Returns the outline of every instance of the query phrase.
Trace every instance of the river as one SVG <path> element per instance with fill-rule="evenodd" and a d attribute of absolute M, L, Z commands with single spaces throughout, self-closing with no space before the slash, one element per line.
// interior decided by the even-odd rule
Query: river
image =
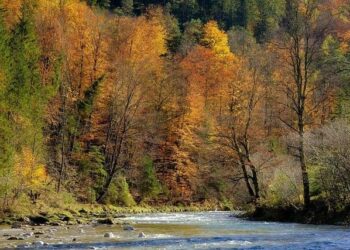
<path fill-rule="evenodd" d="M 19 246 L 23 248 L 35 241 L 45 242 L 46 246 L 41 246 L 40 249 L 167 249 L 245 249 L 305 249 L 309 250 L 320 249 L 350 249 L 350 229 L 342 226 L 328 226 L 306 225 L 290 223 L 260 222 L 249 221 L 233 217 L 231 212 L 204 212 L 200 213 L 166 213 L 131 215 L 121 219 L 126 223 L 131 223 L 134 227 L 135 231 L 124 231 L 121 225 L 82 225 L 66 227 L 58 227 L 54 230 L 50 227 L 42 227 L 43 234 L 39 235 L 35 238 L 27 238 L 19 242 L 14 242 L 9 245 L 9 241 L 3 237 L 19 233 L 24 229 L 0 229 L 0 233 L 3 238 L 0 242 L 0 247 Z M 114 234 L 114 238 L 105 238 L 104 234 L 110 232 Z M 144 233 L 145 237 L 139 238 L 140 232 Z M 36 246 L 30 248 L 37 249 L 40 247 Z"/>

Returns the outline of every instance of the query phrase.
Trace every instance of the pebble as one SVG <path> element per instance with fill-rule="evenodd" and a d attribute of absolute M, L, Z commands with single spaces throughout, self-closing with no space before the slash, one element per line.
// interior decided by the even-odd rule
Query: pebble
<path fill-rule="evenodd" d="M 84 229 L 80 229 L 80 231 L 79 229 L 80 233 L 85 233 Z"/>
<path fill-rule="evenodd" d="M 43 246 L 46 244 L 42 241 L 38 241 L 31 243 L 35 246 Z"/>
<path fill-rule="evenodd" d="M 24 238 L 20 237 L 10 236 L 12 237 L 7 238 L 7 240 L 24 240 Z"/>
<path fill-rule="evenodd" d="M 27 233 L 22 233 L 21 236 L 24 237 L 31 237 L 35 234 L 32 232 L 25 232 Z"/>
<path fill-rule="evenodd" d="M 49 225 L 52 226 L 61 226 L 61 223 L 57 222 L 50 222 Z"/>
<path fill-rule="evenodd" d="M 30 244 L 28 243 L 24 243 L 26 244 L 20 244 L 15 247 L 17 248 L 29 248 L 30 246 Z"/>
<path fill-rule="evenodd" d="M 114 238 L 115 236 L 113 233 L 109 232 L 110 233 L 105 233 L 104 236 L 106 238 Z"/>
<path fill-rule="evenodd" d="M 125 225 L 123 228 L 123 230 L 127 231 L 131 231 L 135 230 L 133 226 L 129 225 Z"/>
<path fill-rule="evenodd" d="M 138 236 L 140 238 L 145 238 L 147 236 L 142 232 L 140 232 Z"/>

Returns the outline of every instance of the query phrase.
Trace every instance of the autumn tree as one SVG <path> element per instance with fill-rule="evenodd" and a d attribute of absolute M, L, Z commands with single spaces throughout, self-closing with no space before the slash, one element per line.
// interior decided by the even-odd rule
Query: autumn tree
<path fill-rule="evenodd" d="M 5 123 L 1 130 L 1 137 L 5 136 L 5 147 L 1 157 L 1 161 L 6 173 L 12 180 L 12 185 L 15 180 L 21 182 L 31 182 L 31 175 L 24 175 L 22 179 L 19 177 L 22 172 L 34 173 L 38 167 L 45 172 L 44 149 L 44 137 L 43 133 L 44 121 L 43 116 L 46 104 L 54 92 L 54 88 L 53 84 L 41 85 L 40 68 L 40 59 L 41 53 L 36 35 L 34 18 L 35 6 L 32 1 L 23 1 L 21 7 L 19 20 L 9 32 L 2 28 L 2 36 L 1 48 L 3 51 L 1 62 L 3 67 L 1 73 L 2 78 L 1 85 L 1 106 L 1 121 Z M 10 185 L 6 177 L 4 184 L 8 186 L 5 191 L 5 196 L 12 195 L 16 197 L 25 193 L 29 195 L 33 201 L 40 193 L 39 185 L 27 185 L 23 188 L 19 190 Z"/>
<path fill-rule="evenodd" d="M 310 206 L 310 187 L 309 176 L 305 160 L 304 141 L 304 137 L 305 129 L 313 123 L 313 112 L 323 98 L 315 103 L 310 103 L 313 99 L 314 95 L 319 88 L 317 84 L 317 58 L 320 54 L 322 45 L 330 22 L 329 16 L 325 13 L 320 12 L 320 1 L 309 1 L 305 2 L 294 0 L 289 0 L 286 5 L 286 16 L 284 22 L 281 44 L 277 45 L 281 48 L 281 59 L 288 62 L 288 67 L 287 71 L 290 75 L 289 81 L 283 80 L 282 85 L 284 86 L 283 90 L 289 101 L 284 106 L 291 110 L 292 117 L 295 117 L 296 121 L 292 120 L 281 119 L 285 125 L 298 134 L 299 139 L 298 143 L 295 147 L 302 174 L 304 193 L 304 204 L 306 208 Z M 323 18 L 322 22 L 319 18 Z"/>
<path fill-rule="evenodd" d="M 271 153 L 269 153 L 265 142 L 269 140 L 270 134 L 265 132 L 266 128 L 266 121 L 268 115 L 266 106 L 269 102 L 268 86 L 269 78 L 269 63 L 262 59 L 266 54 L 260 50 L 260 46 L 252 41 L 240 41 L 236 40 L 236 53 L 241 56 L 237 56 L 235 67 L 230 81 L 223 87 L 222 102 L 222 112 L 216 116 L 218 123 L 216 138 L 216 142 L 219 146 L 227 155 L 226 157 L 231 164 L 239 167 L 240 172 L 232 177 L 233 181 L 238 182 L 243 180 L 251 200 L 257 202 L 261 196 L 259 178 L 260 171 L 268 163 L 271 158 Z M 250 50 L 246 50 L 245 46 L 249 46 Z"/>
<path fill-rule="evenodd" d="M 206 145 L 212 144 L 212 136 L 215 131 L 216 124 L 215 115 L 221 113 L 223 108 L 222 97 L 224 88 L 231 80 L 232 74 L 235 70 L 235 57 L 230 51 L 228 45 L 228 37 L 218 26 L 214 21 L 212 21 L 203 26 L 203 36 L 200 41 L 200 45 L 195 46 L 182 61 L 181 65 L 188 83 L 187 92 L 187 100 L 188 110 L 184 117 L 183 127 L 184 131 L 183 136 L 182 147 L 187 149 L 190 152 L 203 152 L 202 142 Z M 196 166 L 201 160 L 202 155 L 197 155 L 196 158 L 192 157 L 191 162 Z M 208 162 L 201 164 L 208 165 Z"/>
<path fill-rule="evenodd" d="M 162 60 L 160 56 L 166 53 L 165 34 L 165 30 L 160 21 L 155 17 L 151 15 L 148 19 L 142 17 L 134 19 L 122 17 L 115 20 L 116 26 L 116 31 L 110 49 L 110 66 L 109 71 L 111 72 L 102 89 L 104 94 L 100 96 L 100 100 L 96 111 L 94 115 L 95 124 L 93 129 L 98 143 L 102 146 L 105 157 L 105 162 L 104 164 L 107 174 L 104 184 L 96 200 L 101 202 L 105 197 L 111 184 L 118 173 L 121 173 L 131 165 L 132 156 L 136 146 L 135 136 L 139 134 L 139 130 L 137 121 L 140 117 L 138 115 L 141 111 L 145 98 L 144 94 L 147 89 L 162 73 Z M 148 41 L 146 47 L 144 41 Z"/>
<path fill-rule="evenodd" d="M 53 3 L 45 2 L 40 5 L 41 10 L 43 14 L 39 20 L 42 24 L 40 37 L 45 45 L 44 50 L 50 53 L 45 55 L 47 61 L 51 68 L 57 68 L 54 70 L 47 70 L 52 73 L 56 71 L 56 75 L 60 82 L 58 95 L 52 101 L 49 110 L 50 115 L 48 119 L 49 126 L 47 128 L 51 138 L 48 142 L 51 160 L 50 165 L 50 171 L 57 181 L 57 191 L 60 191 L 66 180 L 69 175 L 74 176 L 77 172 L 77 164 L 89 155 L 84 155 L 85 146 L 84 141 L 84 137 L 89 130 L 91 115 L 90 117 L 92 99 L 96 96 L 97 86 L 101 81 L 106 71 L 106 51 L 107 45 L 106 28 L 107 24 L 104 18 L 96 15 L 93 12 L 86 4 L 75 1 L 69 2 L 59 2 Z M 51 36 L 44 32 L 44 28 L 49 32 Z"/>

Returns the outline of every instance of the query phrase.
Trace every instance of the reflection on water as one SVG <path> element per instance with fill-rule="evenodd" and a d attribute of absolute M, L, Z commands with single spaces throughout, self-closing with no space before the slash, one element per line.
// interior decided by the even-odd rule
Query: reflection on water
<path fill-rule="evenodd" d="M 170 213 L 154 214 L 132 215 L 122 219 L 126 222 L 134 225 L 136 231 L 124 231 L 120 225 L 106 226 L 75 226 L 68 228 L 60 228 L 56 231 L 48 235 L 44 234 L 40 240 L 44 241 L 50 244 L 41 248 L 58 249 L 174 249 L 311 249 L 350 249 L 350 230 L 344 227 L 330 226 L 324 226 L 278 223 L 257 222 L 247 221 L 233 217 L 230 212 L 205 212 L 201 213 Z M 118 237 L 110 239 L 102 237 L 107 232 L 112 232 Z M 145 234 L 146 238 L 137 238 L 140 232 Z M 9 243 L 1 240 L 0 247 Z M 12 230 L 0 230 L 3 234 Z M 44 231 L 49 232 L 50 228 L 43 228 Z"/>

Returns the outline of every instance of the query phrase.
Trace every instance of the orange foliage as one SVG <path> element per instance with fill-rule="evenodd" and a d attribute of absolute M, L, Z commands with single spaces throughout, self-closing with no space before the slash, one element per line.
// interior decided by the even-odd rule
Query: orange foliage
<path fill-rule="evenodd" d="M 0 8 L 6 10 L 5 15 L 5 21 L 8 26 L 11 27 L 16 24 L 20 17 L 21 8 L 23 0 L 4 0 L 0 1 Z"/>
<path fill-rule="evenodd" d="M 187 77 L 188 85 L 188 101 L 191 112 L 191 116 L 195 119 L 199 119 L 202 117 L 204 110 L 212 110 L 219 107 L 215 101 L 219 100 L 225 85 L 232 81 L 232 77 L 235 71 L 235 57 L 230 53 L 225 56 L 218 56 L 215 51 L 201 46 L 198 46 L 194 48 L 182 62 L 181 65 Z"/>

